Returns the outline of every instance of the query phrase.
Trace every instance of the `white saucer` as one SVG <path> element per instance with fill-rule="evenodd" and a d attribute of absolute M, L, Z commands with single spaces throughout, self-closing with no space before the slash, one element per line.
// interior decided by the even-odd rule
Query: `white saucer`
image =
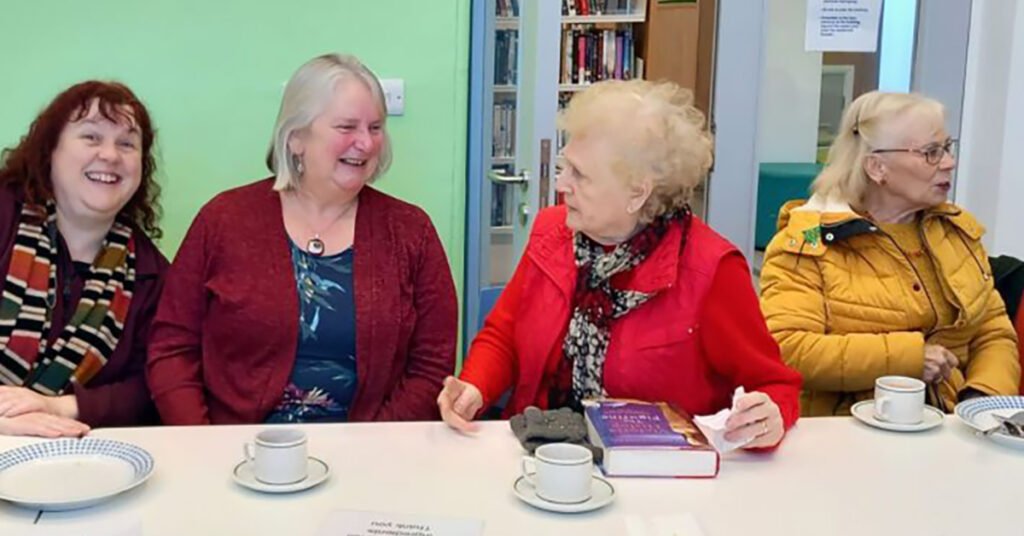
<path fill-rule="evenodd" d="M 301 481 L 289 484 L 279 485 L 269 484 L 261 482 L 255 478 L 252 464 L 248 461 L 241 462 L 233 469 L 233 477 L 235 482 L 242 486 L 256 491 L 270 493 L 288 493 L 302 491 L 313 487 L 327 480 L 330 474 L 329 466 L 324 462 L 314 457 L 309 457 L 307 467 L 307 477 Z"/>
<path fill-rule="evenodd" d="M 544 510 L 562 513 L 578 513 L 587 512 L 601 508 L 612 502 L 615 497 L 615 490 L 610 482 L 594 474 L 592 482 L 592 494 L 591 498 L 580 503 L 565 504 L 552 502 L 542 499 L 536 495 L 535 487 L 521 475 L 515 482 L 513 488 L 515 494 L 519 499 L 532 506 Z"/>
<path fill-rule="evenodd" d="M 928 430 L 938 426 L 942 424 L 944 417 L 943 413 L 938 409 L 928 405 L 924 406 L 924 417 L 921 423 L 913 424 L 899 424 L 882 421 L 875 418 L 874 413 L 874 400 L 864 400 L 853 405 L 851 409 L 852 415 L 858 420 L 870 426 L 891 431 L 904 432 L 916 432 Z"/>

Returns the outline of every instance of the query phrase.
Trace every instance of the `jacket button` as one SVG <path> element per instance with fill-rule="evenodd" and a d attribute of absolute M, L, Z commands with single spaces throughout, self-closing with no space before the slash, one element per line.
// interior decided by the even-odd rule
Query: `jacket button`
<path fill-rule="evenodd" d="M 918 283 L 914 283 L 912 289 L 916 292 L 920 292 L 921 290 L 921 285 Z"/>

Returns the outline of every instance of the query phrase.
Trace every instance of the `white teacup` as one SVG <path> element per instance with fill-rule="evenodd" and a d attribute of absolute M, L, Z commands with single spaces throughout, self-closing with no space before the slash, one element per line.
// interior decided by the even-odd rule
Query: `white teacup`
<path fill-rule="evenodd" d="M 295 483 L 307 478 L 307 438 L 305 433 L 296 429 L 282 428 L 265 430 L 257 434 L 254 443 L 246 443 L 243 448 L 246 460 L 253 466 L 253 473 L 256 479 L 264 484 L 282 485 Z"/>
<path fill-rule="evenodd" d="M 878 420 L 896 424 L 917 424 L 922 422 L 924 416 L 925 394 L 926 384 L 919 379 L 902 376 L 886 376 L 876 379 L 874 394 L 874 416 Z"/>
<path fill-rule="evenodd" d="M 521 467 L 522 474 L 533 486 L 538 497 L 544 500 L 555 503 L 570 504 L 584 502 L 591 498 L 593 456 L 590 450 L 579 445 L 564 443 L 553 443 L 537 447 L 533 457 L 523 456 Z"/>

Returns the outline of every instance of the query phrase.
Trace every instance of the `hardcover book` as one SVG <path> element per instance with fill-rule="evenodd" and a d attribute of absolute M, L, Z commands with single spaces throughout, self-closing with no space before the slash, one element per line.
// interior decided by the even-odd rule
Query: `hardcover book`
<path fill-rule="evenodd" d="M 609 476 L 703 477 L 713 477 L 718 474 L 719 456 L 685 411 L 663 402 L 656 403 L 617 399 L 609 399 L 591 403 L 584 409 L 591 443 L 604 450 L 602 469 Z"/>

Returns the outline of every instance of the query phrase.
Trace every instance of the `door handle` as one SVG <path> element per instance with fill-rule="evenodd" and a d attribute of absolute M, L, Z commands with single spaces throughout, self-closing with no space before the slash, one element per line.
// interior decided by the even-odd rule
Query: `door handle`
<path fill-rule="evenodd" d="M 507 175 L 498 171 L 492 170 L 487 173 L 488 179 L 495 183 L 506 184 L 517 184 L 524 185 L 528 183 L 530 176 L 528 171 L 524 170 L 518 175 Z"/>

